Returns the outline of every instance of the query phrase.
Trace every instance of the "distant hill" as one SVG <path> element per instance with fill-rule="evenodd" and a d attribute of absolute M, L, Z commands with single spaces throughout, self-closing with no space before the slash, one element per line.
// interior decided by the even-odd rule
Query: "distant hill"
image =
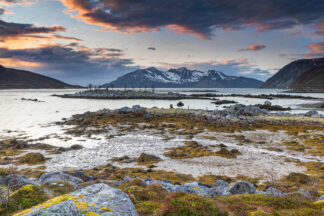
<path fill-rule="evenodd" d="M 312 68 L 324 65 L 324 58 L 320 58 L 316 59 L 305 59 L 299 60 L 292 62 L 285 66 L 278 72 L 273 76 L 266 81 L 261 87 L 262 88 L 277 88 L 284 89 L 289 88 L 292 83 L 301 75 L 306 72 L 311 70 Z"/>
<path fill-rule="evenodd" d="M 314 67 L 297 77 L 295 81 L 289 85 L 289 88 L 296 89 L 304 90 L 311 89 L 319 90 L 320 89 L 324 89 L 324 64 L 316 67 Z"/>
<path fill-rule="evenodd" d="M 157 88 L 256 88 L 261 86 L 263 82 L 255 79 L 243 77 L 232 76 L 228 76 L 223 73 L 214 70 L 210 70 L 206 72 L 195 70 L 190 70 L 184 67 L 176 69 L 171 69 L 167 71 L 161 71 L 153 67 L 144 69 L 140 69 L 126 74 L 120 77 L 116 80 L 112 82 L 103 85 L 103 87 L 109 87 L 112 85 L 117 88 L 121 88 L 125 86 L 130 87 L 139 87 L 143 88 L 145 86 L 149 88 L 153 86 Z"/>
<path fill-rule="evenodd" d="M 52 78 L 48 77 L 42 75 L 27 71 L 14 69 L 10 68 L 6 68 L 0 65 L 0 89 L 29 89 L 33 88 L 37 89 L 42 88 L 59 88 L 57 89 L 66 88 L 76 88 L 76 86 L 73 86 Z"/>

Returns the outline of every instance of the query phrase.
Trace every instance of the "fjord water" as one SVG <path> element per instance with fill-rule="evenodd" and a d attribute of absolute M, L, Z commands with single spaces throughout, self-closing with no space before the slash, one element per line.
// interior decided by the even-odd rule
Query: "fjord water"
<path fill-rule="evenodd" d="M 137 99 L 131 100 L 129 99 L 125 100 L 79 99 L 62 98 L 50 96 L 54 94 L 61 94 L 78 92 L 78 89 L 69 90 L 39 89 L 32 89 L 28 90 L 0 90 L 0 138 L 11 134 L 15 135 L 14 131 L 23 133 L 29 137 L 37 136 L 38 137 L 53 132 L 54 127 L 45 127 L 46 125 L 64 118 L 69 118 L 71 115 L 83 113 L 87 111 L 96 111 L 103 108 L 114 109 L 138 104 L 144 107 L 149 107 L 169 108 L 171 103 L 175 108 L 178 101 L 162 100 L 141 100 Z M 275 89 L 252 89 L 225 88 L 221 89 L 207 89 L 210 90 L 218 90 L 217 94 L 273 94 L 282 93 L 282 90 Z M 305 112 L 309 110 L 300 106 L 302 104 L 319 102 L 315 100 L 291 99 L 277 99 L 270 101 L 274 104 L 292 108 L 292 112 L 296 113 Z M 212 104 L 210 100 L 198 100 L 182 100 L 185 108 L 196 109 L 206 109 L 211 110 L 224 108 L 223 107 Z M 265 99 L 237 98 L 223 97 L 219 99 L 230 99 L 246 105 L 253 104 L 264 103 Z M 156 89 L 155 92 L 177 92 L 187 94 L 199 93 L 202 94 L 205 92 L 198 92 L 205 89 L 190 89 Z M 316 97 L 324 99 L 324 94 L 316 93 L 305 93 L 292 95 L 299 95 Z M 26 98 L 37 99 L 44 102 L 21 101 L 21 98 Z"/>

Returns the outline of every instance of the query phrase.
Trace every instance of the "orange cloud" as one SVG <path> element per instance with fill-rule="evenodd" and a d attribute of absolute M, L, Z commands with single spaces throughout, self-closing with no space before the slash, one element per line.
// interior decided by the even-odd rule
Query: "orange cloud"
<path fill-rule="evenodd" d="M 0 65 L 2 65 L 6 67 L 16 67 L 25 68 L 23 67 L 34 68 L 41 67 L 42 65 L 42 63 L 36 62 L 30 62 L 18 59 L 19 58 L 0 58 Z"/>
<path fill-rule="evenodd" d="M 320 42 L 316 43 L 311 43 L 307 45 L 307 48 L 311 50 L 311 52 L 307 53 L 304 54 L 305 57 L 320 57 L 324 56 L 324 42 Z"/>
<path fill-rule="evenodd" d="M 262 44 L 257 44 L 258 43 L 254 44 L 250 44 L 248 48 L 240 49 L 237 50 L 237 52 L 248 51 L 258 51 L 264 49 L 266 46 Z"/>
<path fill-rule="evenodd" d="M 17 49 L 21 49 L 34 48 L 41 47 L 45 45 L 47 45 L 54 44 L 54 43 L 51 38 L 39 36 L 33 35 L 35 36 L 29 35 L 31 36 L 18 36 L 8 37 L 4 40 L 6 41 L 0 41 L 0 48 L 4 48 Z"/>

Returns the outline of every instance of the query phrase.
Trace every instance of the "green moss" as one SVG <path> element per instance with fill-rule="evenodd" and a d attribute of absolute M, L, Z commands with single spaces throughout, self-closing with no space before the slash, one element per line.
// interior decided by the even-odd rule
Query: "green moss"
<path fill-rule="evenodd" d="M 54 185 L 51 183 L 47 183 L 43 185 L 43 187 L 49 190 L 53 193 L 54 196 L 57 196 L 69 193 L 73 191 L 74 191 L 74 187 L 68 182 L 63 182 L 59 181 L 61 182 L 56 182 L 58 183 Z"/>
<path fill-rule="evenodd" d="M 231 212 L 235 215 L 247 216 L 259 213 L 262 215 L 260 210 L 262 210 L 265 215 L 294 215 L 299 216 L 316 215 L 320 215 L 321 211 L 320 206 L 316 206 L 312 201 L 308 200 L 301 196 L 279 197 L 272 196 L 266 195 L 255 195 L 239 195 L 219 197 L 215 198 L 216 202 L 221 202 L 221 204 L 226 206 L 227 210 Z"/>
<path fill-rule="evenodd" d="M 35 164 L 44 163 L 46 160 L 44 156 L 42 154 L 38 153 L 29 153 L 19 158 L 19 163 L 31 165 Z"/>
<path fill-rule="evenodd" d="M 206 198 L 201 197 L 196 195 L 188 194 L 180 192 L 176 192 L 178 193 L 172 193 L 164 199 L 166 200 L 163 204 L 161 208 L 158 212 L 159 215 L 174 215 L 191 216 L 195 215 L 196 216 L 225 216 L 228 214 L 219 210 L 219 209 L 213 202 Z"/>
<path fill-rule="evenodd" d="M 1 211 L 2 209 L 1 215 L 7 215 L 14 212 L 29 208 L 40 203 L 44 202 L 47 198 L 47 197 L 44 191 L 39 187 L 31 185 L 27 185 L 23 187 L 12 193 L 9 199 L 8 207 L 2 206 Z"/>

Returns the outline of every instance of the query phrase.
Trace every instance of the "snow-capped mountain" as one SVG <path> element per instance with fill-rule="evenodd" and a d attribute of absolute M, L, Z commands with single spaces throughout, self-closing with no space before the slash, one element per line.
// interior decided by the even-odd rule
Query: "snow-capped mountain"
<path fill-rule="evenodd" d="M 206 72 L 195 70 L 190 70 L 184 67 L 176 69 L 171 69 L 167 71 L 161 71 L 153 67 L 149 67 L 151 68 L 141 69 L 131 72 L 120 77 L 116 80 L 112 82 L 103 85 L 103 87 L 109 87 L 113 85 L 114 87 L 121 88 L 125 86 L 130 87 L 151 87 L 153 86 L 157 88 L 255 88 L 261 86 L 263 82 L 255 79 L 249 78 L 232 76 L 228 76 L 221 72 L 213 70 L 210 70 Z"/>

